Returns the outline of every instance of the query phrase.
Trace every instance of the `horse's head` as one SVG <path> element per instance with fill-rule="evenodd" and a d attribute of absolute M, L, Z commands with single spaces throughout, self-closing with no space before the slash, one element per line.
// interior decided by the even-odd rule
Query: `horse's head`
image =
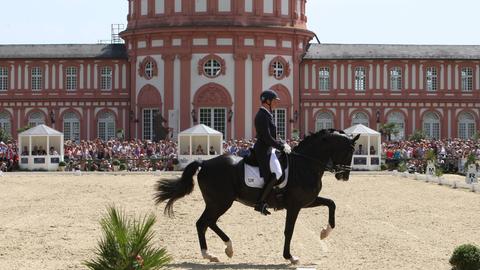
<path fill-rule="evenodd" d="M 335 175 L 336 179 L 339 180 L 348 181 L 351 169 L 351 164 L 356 142 L 360 136 L 359 134 L 353 138 L 344 134 L 340 134 L 339 143 L 333 146 L 333 151 L 331 159 L 332 165 L 331 170 Z"/>
<path fill-rule="evenodd" d="M 320 161 L 323 170 L 327 170 L 335 174 L 336 179 L 339 180 L 347 181 L 351 170 L 351 166 L 355 143 L 358 139 L 360 134 L 353 138 L 342 131 L 330 129 L 331 130 L 323 130 L 306 137 L 294 151 L 301 153 L 305 156 Z"/>

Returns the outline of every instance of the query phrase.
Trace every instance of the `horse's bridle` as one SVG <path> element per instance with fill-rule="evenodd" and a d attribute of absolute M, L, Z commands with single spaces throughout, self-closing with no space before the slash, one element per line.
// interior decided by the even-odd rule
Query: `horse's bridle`
<path fill-rule="evenodd" d="M 325 162 L 314 157 L 309 156 L 304 154 L 293 151 L 292 150 L 291 154 L 294 155 L 315 161 L 316 163 L 320 163 L 318 164 L 323 167 L 323 169 L 328 171 L 334 174 L 348 172 L 350 172 L 352 168 L 351 167 L 350 165 L 338 164 L 334 164 L 332 158 L 331 160 L 331 156 L 327 162 Z"/>

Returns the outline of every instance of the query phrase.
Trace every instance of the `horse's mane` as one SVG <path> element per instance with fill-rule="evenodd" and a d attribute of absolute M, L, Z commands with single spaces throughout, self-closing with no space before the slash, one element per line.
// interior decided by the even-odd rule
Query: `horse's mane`
<path fill-rule="evenodd" d="M 344 131 L 343 130 L 329 129 L 323 129 L 319 131 L 314 133 L 312 133 L 312 132 L 308 135 L 302 140 L 299 143 L 295 148 L 294 146 L 294 150 L 298 150 L 303 149 L 307 147 L 310 147 L 311 145 L 316 139 L 330 136 L 338 134 L 342 135 L 346 135 Z"/>

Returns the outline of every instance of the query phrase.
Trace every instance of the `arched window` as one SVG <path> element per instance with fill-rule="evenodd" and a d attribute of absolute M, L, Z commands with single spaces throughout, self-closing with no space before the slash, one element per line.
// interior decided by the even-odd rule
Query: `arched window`
<path fill-rule="evenodd" d="M 203 124 L 208 126 L 218 131 L 223 133 L 224 138 L 226 138 L 227 132 L 226 134 L 227 120 L 227 108 L 212 108 L 204 107 L 199 109 L 199 116 L 200 124 Z"/>
<path fill-rule="evenodd" d="M 220 74 L 221 70 L 221 64 L 215 59 L 208 59 L 204 64 L 204 74 L 208 77 L 212 78 L 216 77 Z"/>
<path fill-rule="evenodd" d="M 271 60 L 271 61 L 269 65 L 269 75 L 274 77 L 275 79 L 280 80 L 284 78 L 289 76 L 290 70 L 290 68 L 289 63 L 282 57 L 278 56 Z"/>
<path fill-rule="evenodd" d="M 70 112 L 66 112 L 63 118 L 63 123 L 64 139 L 66 140 L 70 140 L 74 142 L 79 142 L 80 140 L 80 120 L 76 113 Z"/>
<path fill-rule="evenodd" d="M 99 115 L 98 120 L 98 138 L 99 138 L 105 141 L 115 137 L 115 117 L 113 113 L 109 112 L 104 112 Z"/>
<path fill-rule="evenodd" d="M 277 108 L 279 109 L 274 109 L 273 113 L 273 120 L 277 128 L 277 137 L 284 140 L 286 139 L 287 131 L 287 119 L 286 114 L 287 116 L 287 110 L 284 108 Z"/>
<path fill-rule="evenodd" d="M 369 116 L 362 112 L 358 112 L 354 114 L 352 120 L 352 126 L 354 125 L 361 124 L 368 127 L 369 125 Z"/>
<path fill-rule="evenodd" d="M 474 117 L 469 113 L 464 112 L 459 115 L 458 128 L 458 137 L 461 139 L 469 139 L 473 137 L 475 135 L 476 131 L 476 125 Z"/>
<path fill-rule="evenodd" d="M 434 139 L 439 139 L 440 137 L 440 119 L 437 114 L 430 112 L 428 114 L 427 112 L 423 118 L 423 129 L 427 138 Z"/>
<path fill-rule="evenodd" d="M 155 60 L 151 57 L 147 56 L 140 64 L 139 71 L 139 75 L 140 77 L 144 77 L 145 79 L 149 80 L 158 75 L 158 68 Z"/>
<path fill-rule="evenodd" d="M 199 75 L 203 75 L 209 78 L 215 78 L 221 75 L 225 75 L 226 71 L 226 67 L 225 60 L 218 56 L 218 55 L 211 54 L 202 58 L 198 63 L 198 69 Z"/>
<path fill-rule="evenodd" d="M 39 112 L 34 112 L 29 115 L 28 124 L 29 126 L 34 127 L 41 124 L 45 124 L 45 119 L 43 114 Z"/>
<path fill-rule="evenodd" d="M 333 117 L 330 113 L 324 112 L 319 114 L 318 114 L 316 118 L 315 128 L 315 132 L 316 132 L 323 129 L 332 129 L 333 127 Z"/>
<path fill-rule="evenodd" d="M 395 124 L 395 132 L 391 135 L 390 139 L 394 141 L 396 141 L 404 139 L 405 135 L 405 120 L 403 114 L 399 112 L 394 112 L 390 114 L 389 115 L 386 122 Z"/>
<path fill-rule="evenodd" d="M 4 130 L 7 134 L 11 134 L 11 120 L 9 114 L 6 112 L 0 112 L 0 128 Z"/>

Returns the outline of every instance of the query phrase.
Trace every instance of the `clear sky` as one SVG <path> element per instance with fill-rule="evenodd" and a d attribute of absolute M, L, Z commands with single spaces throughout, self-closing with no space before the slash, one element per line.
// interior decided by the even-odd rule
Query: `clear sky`
<path fill-rule="evenodd" d="M 307 0 L 308 28 L 316 33 L 322 43 L 386 43 L 409 44 L 480 44 L 480 0 L 321 0 Z M 126 16 L 128 9 L 126 0 L 4 0 L 1 6 L 0 19 L 0 44 L 89 43 L 110 39 L 110 24 L 115 23 L 126 23 Z"/>

